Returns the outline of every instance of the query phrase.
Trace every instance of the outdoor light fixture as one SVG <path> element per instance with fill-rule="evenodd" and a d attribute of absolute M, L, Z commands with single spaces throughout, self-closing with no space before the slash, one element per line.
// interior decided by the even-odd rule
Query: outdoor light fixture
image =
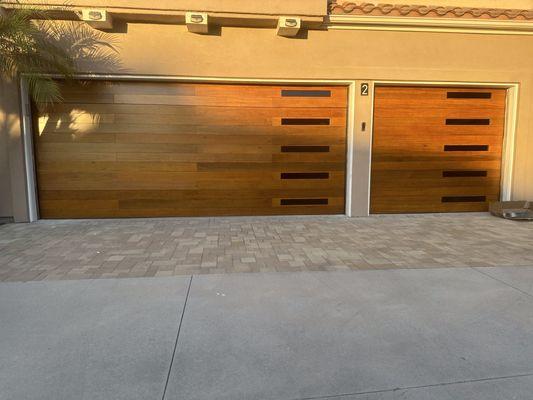
<path fill-rule="evenodd" d="M 286 19 L 285 22 L 286 27 L 293 28 L 298 26 L 298 21 L 296 19 L 292 18 L 288 19 Z"/>
<path fill-rule="evenodd" d="M 280 17 L 278 21 L 277 33 L 279 36 L 292 37 L 297 35 L 301 27 L 301 19 L 298 17 Z"/>
<path fill-rule="evenodd" d="M 113 27 L 113 23 L 111 15 L 105 10 L 101 9 L 83 9 L 81 12 L 81 20 L 84 21 L 91 26 L 96 29 L 110 29 Z"/>
<path fill-rule="evenodd" d="M 94 10 L 90 10 L 88 13 L 88 19 L 94 21 L 100 21 L 104 19 L 104 14 L 100 11 Z"/>
<path fill-rule="evenodd" d="M 207 13 L 187 12 L 186 15 L 186 24 L 189 32 L 198 33 L 208 33 L 209 29 L 208 21 L 208 17 Z"/>
<path fill-rule="evenodd" d="M 199 14 L 192 14 L 190 18 L 192 22 L 196 24 L 200 23 L 204 21 L 204 19 L 203 15 Z"/>

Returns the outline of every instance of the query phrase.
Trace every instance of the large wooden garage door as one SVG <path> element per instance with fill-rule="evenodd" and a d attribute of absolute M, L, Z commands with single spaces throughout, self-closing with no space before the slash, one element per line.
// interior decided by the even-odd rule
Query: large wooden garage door
<path fill-rule="evenodd" d="M 346 113 L 347 89 L 343 87 L 312 87 L 171 83 L 94 82 L 83 85 L 62 85 L 64 102 L 41 114 L 35 124 L 35 143 L 40 211 L 41 218 L 131 217 L 295 214 L 332 214 L 344 212 L 346 144 Z"/>
<path fill-rule="evenodd" d="M 488 202 L 499 200 L 500 186 L 500 173 L 505 111 L 505 89 L 425 88 L 418 87 L 377 87 L 375 92 L 374 128 L 372 154 L 371 185 L 371 213 L 483 211 L 488 209 Z"/>

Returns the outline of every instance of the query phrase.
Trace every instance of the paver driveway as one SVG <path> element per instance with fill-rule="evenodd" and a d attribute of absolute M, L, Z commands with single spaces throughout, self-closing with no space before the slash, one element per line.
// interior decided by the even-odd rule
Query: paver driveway
<path fill-rule="evenodd" d="M 499 219 L 484 213 L 464 214 L 377 216 L 362 218 L 348 218 L 343 216 L 250 217 L 93 220 L 40 221 L 32 224 L 11 224 L 0 226 L 0 281 L 17 281 L 94 278 L 160 276 L 210 273 L 366 269 L 505 266 L 533 265 L 533 224 Z"/>

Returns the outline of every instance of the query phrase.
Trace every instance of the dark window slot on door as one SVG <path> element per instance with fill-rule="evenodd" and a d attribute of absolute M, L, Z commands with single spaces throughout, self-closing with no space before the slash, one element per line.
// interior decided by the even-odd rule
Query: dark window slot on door
<path fill-rule="evenodd" d="M 284 97 L 331 97 L 331 91 L 329 90 L 294 90 L 284 89 L 286 90 L 281 90 L 281 96 Z"/>
<path fill-rule="evenodd" d="M 290 198 L 288 199 L 281 199 L 280 202 L 281 205 L 328 205 L 329 202 L 327 198 Z"/>
<path fill-rule="evenodd" d="M 447 98 L 460 99 L 491 99 L 493 93 L 489 92 L 447 92 Z"/>
<path fill-rule="evenodd" d="M 446 119 L 446 125 L 490 125 L 490 119 Z"/>
<path fill-rule="evenodd" d="M 307 172 L 303 173 L 281 173 L 280 177 L 282 178 L 280 179 L 329 179 L 329 173 L 327 172 Z"/>
<path fill-rule="evenodd" d="M 282 153 L 303 152 L 309 152 L 313 153 L 324 152 L 329 152 L 331 147 L 327 146 L 305 146 L 289 145 L 287 146 L 281 146 L 281 151 Z"/>
<path fill-rule="evenodd" d="M 487 145 L 445 145 L 444 147 L 444 151 L 487 151 L 489 150 L 489 146 Z"/>
<path fill-rule="evenodd" d="M 281 125 L 330 125 L 330 119 L 328 118 L 282 118 L 281 121 Z"/>
<path fill-rule="evenodd" d="M 445 203 L 466 202 L 485 202 L 486 200 L 486 196 L 444 196 L 441 198 L 441 202 Z"/>
<path fill-rule="evenodd" d="M 487 171 L 485 170 L 453 170 L 449 171 L 443 171 L 442 173 L 442 177 L 486 177 L 487 175 Z"/>

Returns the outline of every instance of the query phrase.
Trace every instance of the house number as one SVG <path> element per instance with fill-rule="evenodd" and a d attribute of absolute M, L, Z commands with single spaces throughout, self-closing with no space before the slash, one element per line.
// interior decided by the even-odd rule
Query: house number
<path fill-rule="evenodd" d="M 369 90 L 369 84 L 367 83 L 362 83 L 361 86 L 361 96 L 368 96 Z"/>

